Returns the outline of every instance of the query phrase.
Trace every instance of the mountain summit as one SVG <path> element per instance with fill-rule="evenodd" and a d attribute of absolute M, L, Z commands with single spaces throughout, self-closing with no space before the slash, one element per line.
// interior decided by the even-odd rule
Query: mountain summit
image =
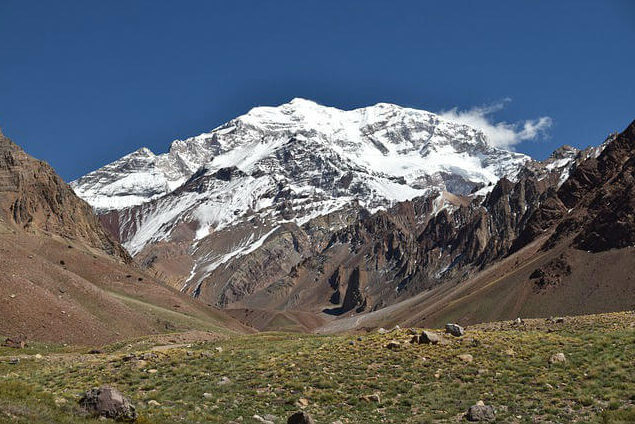
<path fill-rule="evenodd" d="M 285 215 L 300 222 L 339 209 L 354 199 L 369 209 L 385 208 L 395 203 L 439 190 L 459 194 L 466 194 L 494 183 L 504 176 L 512 178 L 530 157 L 489 146 L 485 135 L 477 129 L 448 121 L 432 113 L 384 103 L 349 111 L 323 106 L 308 100 L 297 98 L 278 107 L 257 107 L 208 133 L 172 143 L 168 153 L 156 155 L 146 148 L 142 148 L 71 183 L 76 193 L 101 213 L 137 206 L 181 191 L 174 205 L 153 215 L 152 222 L 161 226 L 185 216 L 197 225 L 199 237 L 214 229 L 229 225 L 247 214 L 272 215 L 286 209 Z M 152 237 L 132 241 L 122 238 L 132 253 L 138 252 Z M 196 190 L 190 190 L 195 183 L 199 185 Z"/>
<path fill-rule="evenodd" d="M 599 155 L 603 147 L 581 151 L 564 146 L 543 162 L 491 146 L 483 132 L 427 112 L 384 103 L 364 108 L 344 111 L 299 98 L 277 107 L 257 107 L 210 132 L 172 143 L 168 153 L 156 155 L 144 147 L 72 183 L 73 188 L 101 214 L 102 222 L 143 266 L 151 269 L 176 288 L 221 307 L 311 311 L 319 314 L 326 311 L 333 315 L 381 308 L 449 280 L 458 281 L 513 252 L 523 241 L 537 238 L 526 226 L 551 193 L 561 187 L 579 163 Z"/>

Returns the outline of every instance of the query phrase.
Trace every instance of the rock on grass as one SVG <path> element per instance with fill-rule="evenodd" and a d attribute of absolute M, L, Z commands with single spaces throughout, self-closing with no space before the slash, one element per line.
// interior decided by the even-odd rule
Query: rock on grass
<path fill-rule="evenodd" d="M 299 411 L 290 416 L 287 421 L 287 424 L 315 424 L 315 422 L 309 414 L 305 412 L 301 411 Z"/>
<path fill-rule="evenodd" d="M 119 421 L 132 422 L 136 420 L 137 416 L 135 408 L 131 403 L 129 399 L 124 396 L 121 392 L 114 388 L 108 386 L 104 386 L 99 388 L 94 388 L 84 393 L 79 402 L 81 407 L 88 412 L 96 416 L 114 419 Z"/>
<path fill-rule="evenodd" d="M 477 422 L 481 421 L 486 422 L 491 422 L 495 420 L 495 411 L 492 405 L 484 405 L 481 401 L 475 405 L 471 406 L 468 410 L 465 417 L 468 421 Z"/>

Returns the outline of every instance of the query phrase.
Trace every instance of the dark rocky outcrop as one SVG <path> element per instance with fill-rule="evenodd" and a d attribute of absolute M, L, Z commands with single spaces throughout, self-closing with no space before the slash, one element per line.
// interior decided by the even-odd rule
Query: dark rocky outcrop
<path fill-rule="evenodd" d="M 299 411 L 290 416 L 287 421 L 287 424 L 314 424 L 315 422 L 311 416 L 307 413 L 302 411 Z"/>
<path fill-rule="evenodd" d="M 135 422 L 137 415 L 135 408 L 130 402 L 121 392 L 114 388 L 107 386 L 98 388 L 94 388 L 84 393 L 79 402 L 81 407 L 89 413 L 96 416 L 113 419 L 118 421 L 129 422 Z"/>

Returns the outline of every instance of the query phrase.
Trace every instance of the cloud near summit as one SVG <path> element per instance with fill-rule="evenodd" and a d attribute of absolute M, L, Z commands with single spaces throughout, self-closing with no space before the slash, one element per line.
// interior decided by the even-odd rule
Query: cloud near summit
<path fill-rule="evenodd" d="M 481 130 L 485 133 L 488 138 L 489 142 L 492 146 L 510 149 L 514 146 L 523 141 L 536 139 L 540 136 L 545 136 L 552 123 L 552 119 L 546 116 L 531 120 L 527 120 L 514 123 L 502 122 L 494 122 L 492 115 L 503 108 L 510 99 L 505 100 L 489 105 L 475 107 L 467 110 L 460 110 L 456 107 L 438 114 L 443 118 L 455 122 L 468 125 Z"/>

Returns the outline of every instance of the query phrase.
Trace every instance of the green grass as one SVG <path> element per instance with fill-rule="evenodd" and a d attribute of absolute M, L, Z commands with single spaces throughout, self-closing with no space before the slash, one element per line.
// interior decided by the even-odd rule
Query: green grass
<path fill-rule="evenodd" d="M 216 343 L 202 343 L 158 353 L 158 357 L 145 362 L 123 361 L 123 356 L 133 350 L 145 351 L 149 348 L 134 344 L 119 344 L 109 347 L 107 355 L 83 355 L 76 353 L 43 352 L 44 358 L 25 357 L 18 365 L 10 365 L 0 358 L 0 422 L 92 422 L 80 415 L 76 405 L 80 393 L 94 386 L 112 384 L 131 398 L 145 423 L 225 423 L 243 417 L 245 423 L 255 422 L 253 415 L 274 414 L 280 423 L 299 408 L 296 404 L 301 397 L 309 400 L 306 410 L 313 415 L 317 423 L 329 423 L 338 420 L 348 423 L 457 422 L 469 406 L 480 400 L 493 405 L 501 422 L 531 422 L 535 418 L 556 422 L 633 422 L 635 335 L 632 312 L 576 318 L 563 325 L 554 325 L 550 332 L 539 326 L 518 329 L 511 325 L 501 328 L 481 326 L 470 329 L 462 339 L 450 338 L 447 345 L 410 345 L 407 330 L 382 335 L 372 332 L 350 346 L 357 336 L 327 336 L 275 333 L 233 337 Z M 549 364 L 550 355 L 564 351 L 568 362 L 561 364 Z M 403 342 L 401 350 L 393 351 L 384 347 L 392 338 Z M 474 362 L 465 363 L 456 357 L 464 352 L 473 355 Z M 378 393 L 381 403 L 367 402 L 362 397 Z M 221 377 L 228 377 L 232 383 L 219 385 Z M 150 400 L 157 400 L 162 406 L 147 406 Z M 511 348 L 515 353 L 512 357 L 504 352 Z"/>

